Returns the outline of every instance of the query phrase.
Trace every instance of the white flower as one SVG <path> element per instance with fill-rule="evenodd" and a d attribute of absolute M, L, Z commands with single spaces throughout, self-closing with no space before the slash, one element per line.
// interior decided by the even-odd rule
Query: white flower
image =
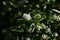
<path fill-rule="evenodd" d="M 26 0 L 25 3 L 28 3 L 28 0 Z"/>
<path fill-rule="evenodd" d="M 54 20 L 57 20 L 58 18 L 58 17 L 55 13 L 54 15 Z"/>
<path fill-rule="evenodd" d="M 5 1 L 1 2 L 4 4 L 2 5 L 6 5 L 6 2 Z"/>
<path fill-rule="evenodd" d="M 34 32 L 35 28 L 36 27 L 27 29 L 28 32 Z"/>
<path fill-rule="evenodd" d="M 54 21 L 55 20 L 59 21 L 60 19 L 60 15 L 57 16 L 55 13 L 54 17 Z"/>
<path fill-rule="evenodd" d="M 31 26 L 31 27 L 35 25 L 33 22 L 30 26 Z"/>
<path fill-rule="evenodd" d="M 60 20 L 60 15 L 58 15 L 58 20 Z"/>
<path fill-rule="evenodd" d="M 37 29 L 39 32 L 41 28 L 42 30 L 42 27 L 37 25 Z"/>
<path fill-rule="evenodd" d="M 45 4 L 44 8 L 45 10 L 47 6 Z"/>
<path fill-rule="evenodd" d="M 44 39 L 48 38 L 47 37 L 47 35 L 43 34 L 42 37 Z"/>
<path fill-rule="evenodd" d="M 43 29 L 47 29 L 46 28 L 45 24 L 42 23 L 41 25 Z"/>
<path fill-rule="evenodd" d="M 57 38 L 58 34 L 59 33 L 54 33 Z"/>
<path fill-rule="evenodd" d="M 58 19 L 60 20 L 60 16 Z"/>
<path fill-rule="evenodd" d="M 30 40 L 30 38 L 26 38 L 26 40 Z"/>
<path fill-rule="evenodd" d="M 50 2 L 50 0 L 46 0 L 49 2 Z"/>
<path fill-rule="evenodd" d="M 44 20 L 44 18 L 41 18 L 40 21 Z"/>
<path fill-rule="evenodd" d="M 21 28 L 20 24 L 18 27 L 19 28 Z"/>
<path fill-rule="evenodd" d="M 52 29 L 48 28 L 46 30 L 46 34 L 48 32 L 52 32 L 50 30 Z"/>
<path fill-rule="evenodd" d="M 9 1 L 10 5 L 14 5 L 11 1 L 10 3 Z"/>
<path fill-rule="evenodd" d="M 31 32 L 32 30 L 32 28 L 27 29 L 28 32 Z"/>
<path fill-rule="evenodd" d="M 24 19 L 29 20 L 31 19 L 31 15 L 26 13 L 24 13 L 23 16 Z"/>

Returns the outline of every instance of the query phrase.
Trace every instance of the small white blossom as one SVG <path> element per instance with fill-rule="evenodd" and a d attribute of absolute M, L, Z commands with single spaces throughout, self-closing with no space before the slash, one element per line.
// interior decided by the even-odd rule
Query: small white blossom
<path fill-rule="evenodd" d="M 49 2 L 50 2 L 50 0 L 46 0 Z"/>
<path fill-rule="evenodd" d="M 49 32 L 50 32 L 50 30 L 52 29 L 48 28 L 46 29 L 46 33 Z"/>
<path fill-rule="evenodd" d="M 57 20 L 58 18 L 56 14 L 54 14 L 54 20 Z"/>
<path fill-rule="evenodd" d="M 54 36 L 53 33 L 52 36 Z"/>
<path fill-rule="evenodd" d="M 27 29 L 28 32 L 34 32 L 35 28 L 36 27 Z"/>
<path fill-rule="evenodd" d="M 44 18 L 41 18 L 40 21 L 44 20 Z"/>
<path fill-rule="evenodd" d="M 11 2 L 8 2 L 12 5 L 15 5 Z"/>
<path fill-rule="evenodd" d="M 44 8 L 45 10 L 47 6 L 45 4 Z"/>
<path fill-rule="evenodd" d="M 46 29 L 46 28 L 45 24 L 42 23 L 41 26 L 44 28 L 42 29 Z"/>
<path fill-rule="evenodd" d="M 58 34 L 59 33 L 54 33 L 57 38 Z"/>
<path fill-rule="evenodd" d="M 41 28 L 42 30 L 42 27 L 37 25 L 37 29 L 39 32 Z"/>
<path fill-rule="evenodd" d="M 26 31 L 31 32 L 32 30 L 32 28 L 30 28 Z"/>
<path fill-rule="evenodd" d="M 20 24 L 18 27 L 19 28 L 21 28 Z"/>
<path fill-rule="evenodd" d="M 55 20 L 59 21 L 60 19 L 60 15 L 57 16 L 55 13 L 54 17 L 54 21 Z"/>
<path fill-rule="evenodd" d="M 42 37 L 44 39 L 48 38 L 47 37 L 47 35 L 43 34 Z"/>
<path fill-rule="evenodd" d="M 28 3 L 28 0 L 26 0 L 25 3 Z"/>
<path fill-rule="evenodd" d="M 4 4 L 2 5 L 6 5 L 6 2 L 5 1 L 1 2 Z"/>
<path fill-rule="evenodd" d="M 24 19 L 29 20 L 31 19 L 31 15 L 26 13 L 24 13 L 23 16 Z"/>
<path fill-rule="evenodd" d="M 60 20 L 60 15 L 58 15 L 58 20 Z"/>
<path fill-rule="evenodd" d="M 30 26 L 31 26 L 31 27 L 35 25 L 33 22 Z"/>
<path fill-rule="evenodd" d="M 60 21 L 60 16 L 59 19 Z"/>
<path fill-rule="evenodd" d="M 26 38 L 26 40 L 30 40 L 30 38 Z"/>

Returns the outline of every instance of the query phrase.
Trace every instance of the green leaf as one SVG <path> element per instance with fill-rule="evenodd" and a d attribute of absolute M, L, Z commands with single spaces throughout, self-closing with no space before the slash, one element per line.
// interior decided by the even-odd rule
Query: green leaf
<path fill-rule="evenodd" d="M 13 29 L 10 31 L 19 32 L 24 32 L 24 29 Z"/>

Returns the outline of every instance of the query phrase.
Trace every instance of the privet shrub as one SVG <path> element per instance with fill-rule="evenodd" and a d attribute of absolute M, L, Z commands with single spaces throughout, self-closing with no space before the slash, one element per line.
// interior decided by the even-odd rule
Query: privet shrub
<path fill-rule="evenodd" d="M 59 4 L 60 1 L 58 0 L 1 0 L 0 3 L 0 36 L 1 34 L 0 39 L 3 40 L 60 40 L 60 2 Z"/>

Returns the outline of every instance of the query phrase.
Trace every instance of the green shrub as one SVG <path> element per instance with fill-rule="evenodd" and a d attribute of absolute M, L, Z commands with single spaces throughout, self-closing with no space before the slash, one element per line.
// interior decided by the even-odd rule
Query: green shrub
<path fill-rule="evenodd" d="M 59 0 L 1 0 L 0 5 L 0 10 L 1 8 L 0 13 L 0 32 L 1 30 L 0 35 L 1 35 L 0 38 L 3 40 L 59 40 L 60 38 L 60 34 L 59 36 L 60 32 L 60 13 L 59 8 L 60 10 L 60 5 Z"/>

